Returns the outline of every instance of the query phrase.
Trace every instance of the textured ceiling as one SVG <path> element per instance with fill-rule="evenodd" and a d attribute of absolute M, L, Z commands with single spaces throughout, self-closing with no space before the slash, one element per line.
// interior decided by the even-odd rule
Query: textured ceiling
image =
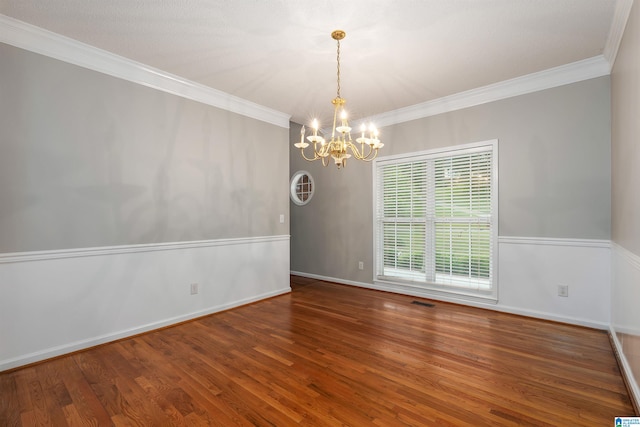
<path fill-rule="evenodd" d="M 185 78 L 292 115 L 292 120 L 301 123 L 316 115 L 326 119 L 331 112 L 331 100 L 336 94 L 336 44 L 329 34 L 335 29 L 344 29 L 348 34 L 341 44 L 341 91 L 352 117 L 366 117 L 603 54 L 614 13 L 615 0 L 210 0 L 0 0 L 0 13 Z"/>

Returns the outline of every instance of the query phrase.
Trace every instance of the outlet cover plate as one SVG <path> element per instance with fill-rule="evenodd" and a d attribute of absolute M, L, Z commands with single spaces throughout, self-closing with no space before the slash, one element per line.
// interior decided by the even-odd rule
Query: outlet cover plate
<path fill-rule="evenodd" d="M 562 285 L 558 285 L 558 296 L 563 297 L 568 297 L 568 285 L 564 285 L 560 284 Z"/>

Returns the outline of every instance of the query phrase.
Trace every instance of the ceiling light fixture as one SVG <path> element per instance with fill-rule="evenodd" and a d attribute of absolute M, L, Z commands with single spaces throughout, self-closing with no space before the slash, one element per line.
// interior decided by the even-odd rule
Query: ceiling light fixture
<path fill-rule="evenodd" d="M 346 100 L 340 96 L 340 40 L 345 39 L 346 33 L 340 29 L 331 33 L 332 38 L 337 41 L 337 96 L 332 101 L 334 108 L 332 133 L 330 142 L 326 142 L 322 136 L 318 135 L 319 125 L 317 118 L 313 120 L 312 126 L 313 134 L 307 137 L 306 139 L 313 144 L 313 157 L 307 157 L 304 151 L 310 144 L 305 142 L 305 127 L 303 126 L 300 133 L 300 142 L 293 145 L 300 149 L 302 156 L 307 161 L 321 160 L 324 167 L 329 164 L 329 156 L 334 159 L 335 164 L 339 168 L 346 166 L 346 160 L 353 156 L 356 160 L 371 161 L 377 157 L 379 148 L 382 148 L 384 144 L 378 139 L 378 131 L 371 123 L 368 128 L 363 122 L 361 129 L 361 135 L 355 142 L 360 144 L 360 148 L 352 142 L 351 133 L 351 128 L 348 123 L 346 111 L 344 107 Z M 338 126 L 338 115 L 340 122 Z"/>

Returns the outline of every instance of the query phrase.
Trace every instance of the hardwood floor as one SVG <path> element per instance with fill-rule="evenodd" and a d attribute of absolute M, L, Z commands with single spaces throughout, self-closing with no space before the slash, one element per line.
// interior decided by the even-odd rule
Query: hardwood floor
<path fill-rule="evenodd" d="M 0 374 L 0 426 L 91 425 L 195 426 L 200 425 L 241 426 L 371 426 L 558 426 L 562 425 L 603 426 L 613 425 L 614 416 L 633 415 L 633 409 L 605 332 L 433 301 L 433 307 L 411 303 L 423 299 L 292 277 L 292 293 L 10 372 Z"/>

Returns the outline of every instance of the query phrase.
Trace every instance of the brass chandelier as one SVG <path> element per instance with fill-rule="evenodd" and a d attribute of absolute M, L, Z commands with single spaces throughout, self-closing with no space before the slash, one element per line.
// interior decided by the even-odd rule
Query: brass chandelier
<path fill-rule="evenodd" d="M 368 130 L 364 122 L 361 127 L 361 136 L 355 140 L 359 147 L 353 143 L 351 135 L 351 128 L 348 123 L 346 111 L 344 107 L 346 100 L 340 96 L 340 40 L 345 39 L 346 33 L 341 30 L 336 30 L 331 33 L 331 37 L 337 41 L 337 96 L 331 101 L 334 106 L 333 123 L 331 138 L 328 142 L 318 134 L 319 126 L 317 119 L 313 119 L 312 126 L 313 134 L 306 137 L 309 142 L 313 144 L 313 154 L 310 158 L 305 155 L 305 150 L 310 144 L 305 142 L 305 127 L 303 126 L 300 133 L 300 142 L 293 145 L 300 149 L 302 157 L 308 161 L 321 160 L 324 167 L 330 163 L 329 156 L 333 159 L 338 168 L 345 167 L 347 159 L 353 157 L 358 160 L 371 161 L 377 157 L 378 151 L 384 145 L 378 138 L 378 130 L 370 123 Z M 338 115 L 341 120 L 338 124 Z"/>

